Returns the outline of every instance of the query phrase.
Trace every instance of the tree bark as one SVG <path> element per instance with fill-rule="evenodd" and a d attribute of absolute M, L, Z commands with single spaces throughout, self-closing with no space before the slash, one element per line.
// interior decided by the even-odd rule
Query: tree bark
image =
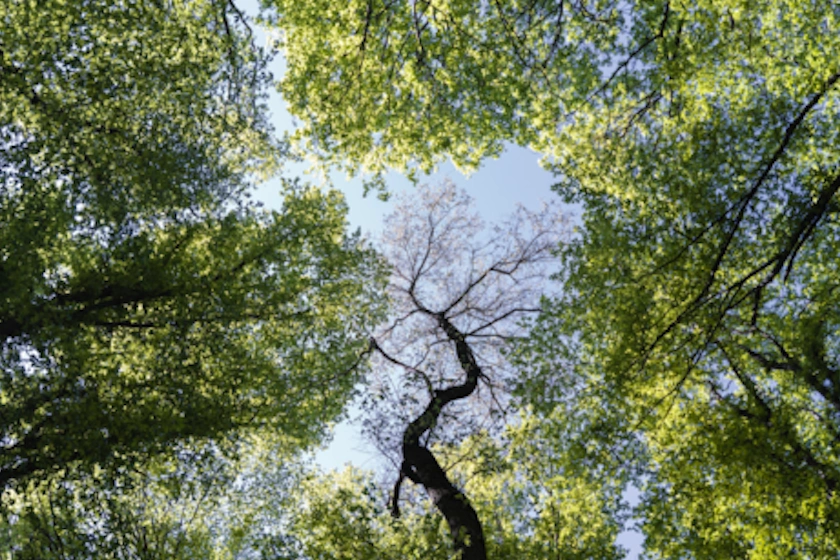
<path fill-rule="evenodd" d="M 420 443 L 420 439 L 436 422 L 444 406 L 450 402 L 468 397 L 476 389 L 481 370 L 463 334 L 454 327 L 444 314 L 435 315 L 439 325 L 455 345 L 458 358 L 466 377 L 462 384 L 436 391 L 426 408 L 405 430 L 402 443 L 403 459 L 400 477 L 395 487 L 393 499 L 393 514 L 398 515 L 399 488 L 404 477 L 417 484 L 422 485 L 436 507 L 445 518 L 449 526 L 455 549 L 461 553 L 461 560 L 486 560 L 487 556 L 482 524 L 465 494 L 454 486 L 430 450 Z"/>

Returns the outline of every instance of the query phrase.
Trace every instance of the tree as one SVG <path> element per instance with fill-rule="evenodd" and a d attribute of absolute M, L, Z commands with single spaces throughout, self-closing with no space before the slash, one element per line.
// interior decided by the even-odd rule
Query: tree
<path fill-rule="evenodd" d="M 374 413 L 368 430 L 381 447 L 397 456 L 399 475 L 392 494 L 392 514 L 399 517 L 400 492 L 405 479 L 421 486 L 446 520 L 457 552 L 466 560 L 487 558 L 482 524 L 466 495 L 454 485 L 430 448 L 433 440 L 443 441 L 473 432 L 485 422 L 499 425 L 496 417 L 503 412 L 507 380 L 499 350 L 502 343 L 520 334 L 515 322 L 525 314 L 536 311 L 545 264 L 551 260 L 551 251 L 558 241 L 558 225 L 550 207 L 536 215 L 521 209 L 491 240 L 482 240 L 483 225 L 471 211 L 469 198 L 448 183 L 436 189 L 421 186 L 417 201 L 403 200 L 386 220 L 382 251 L 393 267 L 389 292 L 394 318 L 371 342 L 371 349 L 387 373 L 371 384 L 367 403 Z M 474 402 L 483 395 L 484 406 Z M 397 403 L 413 404 L 409 410 Z"/>
<path fill-rule="evenodd" d="M 670 2 L 357 2 L 329 11 L 330 29 L 320 29 L 313 12 L 274 1 L 290 68 L 280 85 L 305 126 L 299 134 L 330 162 L 350 156 L 352 169 L 427 168 L 446 156 L 467 168 L 498 152 L 503 140 L 531 146 L 558 175 L 558 192 L 584 208 L 580 237 L 563 250 L 562 295 L 549 304 L 529 343 L 520 347 L 519 366 L 532 372 L 521 388 L 522 401 L 562 422 L 580 422 L 576 437 L 593 461 L 618 460 L 644 490 L 637 512 L 646 534 L 649 555 L 667 557 L 826 557 L 837 551 L 840 392 L 836 296 L 838 154 L 838 39 L 825 35 L 840 19 L 837 3 L 770 0 L 749 3 L 713 0 L 686 4 Z M 335 121 L 322 118 L 328 112 L 343 115 Z"/>
<path fill-rule="evenodd" d="M 230 2 L 111 3 L 53 2 L 32 5 L 7 1 L 0 9 L 0 167 L 3 179 L 0 200 L 0 489 L 22 488 L 28 478 L 90 467 L 143 461 L 184 441 L 202 445 L 231 433 L 266 429 L 286 432 L 291 446 L 304 446 L 321 438 L 325 424 L 338 416 L 352 391 L 359 352 L 366 342 L 366 323 L 379 315 L 375 296 L 383 274 L 378 259 L 359 237 L 346 234 L 345 206 L 341 195 L 286 182 L 283 210 L 268 212 L 248 202 L 246 192 L 253 173 L 270 171 L 281 150 L 271 141 L 262 103 L 265 56 L 251 44 L 249 24 Z"/>
<path fill-rule="evenodd" d="M 386 2 L 379 0 L 357 0 L 337 5 L 326 2 L 308 2 L 305 7 L 286 0 L 267 0 L 269 23 L 282 30 L 280 44 L 289 68 L 278 85 L 292 112 L 302 122 L 294 138 L 331 165 L 379 173 L 390 167 L 403 171 L 427 170 L 446 157 L 465 170 L 474 169 L 482 159 L 499 155 L 505 140 L 544 149 L 556 140 L 556 128 L 584 90 L 593 88 L 599 76 L 599 66 L 622 54 L 622 37 L 633 22 L 624 22 L 616 2 L 598 2 L 593 6 L 568 2 L 478 2 L 467 0 Z"/>
<path fill-rule="evenodd" d="M 162 558 L 183 559 L 212 557 L 212 542 L 205 519 L 210 516 L 207 509 L 223 507 L 216 486 L 232 483 L 233 475 L 230 460 L 213 451 L 211 446 L 189 450 L 182 446 L 168 455 L 138 461 L 128 469 L 95 469 L 74 473 L 58 470 L 39 477 L 33 477 L 4 495 L 4 521 L 0 529 L 0 541 L 3 558 L 42 560 L 55 559 L 133 558 L 147 560 Z"/>
<path fill-rule="evenodd" d="M 420 508 L 405 512 L 399 519 L 389 515 L 386 506 L 388 489 L 376 483 L 373 474 L 348 467 L 342 472 L 323 473 L 316 471 L 309 472 L 302 482 L 303 491 L 289 512 L 288 538 L 284 546 L 277 548 L 280 557 L 304 560 L 314 558 L 337 560 L 395 560 L 410 558 L 446 559 L 453 555 L 438 515 Z"/>

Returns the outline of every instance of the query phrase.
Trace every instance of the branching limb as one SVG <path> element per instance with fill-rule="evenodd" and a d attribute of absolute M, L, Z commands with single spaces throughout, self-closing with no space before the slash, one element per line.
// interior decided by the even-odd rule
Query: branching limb
<path fill-rule="evenodd" d="M 538 310 L 548 275 L 545 268 L 554 258 L 553 252 L 559 242 L 562 223 L 551 206 L 540 213 L 519 212 L 501 229 L 485 237 L 481 221 L 471 211 L 469 198 L 448 183 L 437 189 L 420 187 L 420 201 L 404 201 L 386 222 L 383 251 L 391 262 L 393 273 L 389 289 L 396 317 L 371 340 L 371 349 L 386 369 L 378 385 L 385 391 L 393 387 L 394 395 L 389 404 L 422 406 L 401 423 L 400 436 L 384 427 L 403 417 L 390 408 L 369 424 L 379 448 L 387 448 L 384 442 L 399 442 L 399 471 L 388 506 L 393 516 L 400 515 L 400 493 L 406 478 L 422 488 L 448 523 L 455 548 L 464 560 L 485 560 L 486 554 L 482 524 L 465 493 L 456 487 L 431 450 L 432 442 L 451 440 L 484 426 L 498 425 L 498 415 L 493 413 L 504 409 L 502 390 L 506 376 L 501 345 L 524 332 L 519 319 Z M 385 399 L 382 392 L 371 396 L 372 409 Z M 425 389 L 428 398 L 418 403 L 415 395 Z"/>

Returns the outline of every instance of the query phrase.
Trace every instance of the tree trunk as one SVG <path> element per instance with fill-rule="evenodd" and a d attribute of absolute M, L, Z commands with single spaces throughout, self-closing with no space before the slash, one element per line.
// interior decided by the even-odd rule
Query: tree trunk
<path fill-rule="evenodd" d="M 398 504 L 399 490 L 403 477 L 423 486 L 433 503 L 445 518 L 449 526 L 455 549 L 461 553 L 461 560 L 486 560 L 487 556 L 482 526 L 477 514 L 466 496 L 452 484 L 430 450 L 420 443 L 420 437 L 434 425 L 443 407 L 450 402 L 468 397 L 475 390 L 481 371 L 469 346 L 464 339 L 464 335 L 449 322 L 443 313 L 435 315 L 439 324 L 451 341 L 455 343 L 458 357 L 466 376 L 463 384 L 436 391 L 434 396 L 421 415 L 409 424 L 403 435 L 403 461 L 400 477 L 394 490 L 393 513 L 399 515 Z"/>

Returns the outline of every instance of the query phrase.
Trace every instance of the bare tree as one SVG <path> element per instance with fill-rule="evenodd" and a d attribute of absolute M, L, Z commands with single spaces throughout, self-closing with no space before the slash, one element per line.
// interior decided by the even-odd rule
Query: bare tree
<path fill-rule="evenodd" d="M 547 283 L 547 268 L 564 228 L 556 209 L 548 206 L 536 214 L 520 207 L 504 225 L 488 229 L 471 209 L 471 199 L 448 182 L 438 187 L 420 186 L 414 197 L 402 199 L 387 219 L 381 248 L 393 267 L 389 293 L 394 311 L 393 320 L 370 340 L 378 371 L 369 387 L 367 433 L 400 470 L 391 502 L 392 515 L 399 516 L 400 491 L 405 478 L 421 486 L 448 523 L 454 543 L 463 560 L 485 559 L 486 551 L 481 522 L 465 494 L 454 485 L 430 447 L 433 442 L 453 441 L 482 429 L 496 430 L 503 422 L 506 406 L 505 396 L 510 377 L 503 354 L 504 343 L 524 333 L 521 321 L 526 314 L 536 312 Z"/>

